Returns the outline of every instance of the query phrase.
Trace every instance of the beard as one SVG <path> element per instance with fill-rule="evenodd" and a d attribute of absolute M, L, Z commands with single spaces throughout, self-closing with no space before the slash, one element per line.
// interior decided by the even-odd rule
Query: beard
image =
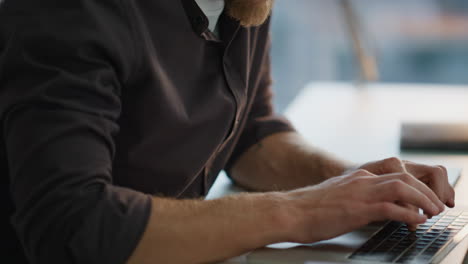
<path fill-rule="evenodd" d="M 273 5 L 273 0 L 225 0 L 226 8 L 228 15 L 235 19 L 239 21 L 241 25 L 245 27 L 258 26 L 263 24 L 268 18 L 271 12 Z"/>

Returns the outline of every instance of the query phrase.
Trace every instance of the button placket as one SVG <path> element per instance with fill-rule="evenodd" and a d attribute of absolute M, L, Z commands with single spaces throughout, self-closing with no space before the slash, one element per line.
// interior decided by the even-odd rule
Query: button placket
<path fill-rule="evenodd" d="M 208 180 L 209 172 L 216 158 L 226 145 L 232 138 L 239 127 L 241 114 L 243 106 L 241 99 L 241 96 L 236 89 L 233 88 L 233 86 L 245 85 L 238 80 L 233 79 L 230 73 L 229 68 L 231 68 L 228 56 L 228 52 L 234 38 L 234 37 L 240 29 L 240 25 L 237 25 L 230 40 L 226 45 L 223 57 L 223 69 L 229 91 L 231 92 L 234 98 L 235 104 L 235 116 L 233 122 L 231 126 L 231 131 L 229 131 L 228 135 L 220 145 L 218 145 L 216 149 L 212 154 L 206 163 L 204 170 L 204 188 L 206 193 L 208 186 Z M 231 72 L 235 71 L 232 68 Z"/>
<path fill-rule="evenodd" d="M 239 127 L 240 123 L 241 113 L 242 115 L 243 104 L 237 91 L 230 86 L 233 85 L 229 82 L 228 71 L 226 68 L 226 64 L 224 64 L 224 69 L 226 78 L 228 81 L 228 86 L 235 100 L 236 104 L 236 113 L 231 127 L 231 131 L 229 131 L 228 135 L 220 145 L 218 145 L 216 149 L 212 154 L 206 163 L 204 170 L 204 185 L 206 191 L 207 189 L 208 183 L 207 183 L 210 170 L 215 160 L 218 155 L 224 148 L 227 144 L 234 136 Z M 236 81 L 230 80 L 234 83 Z"/>

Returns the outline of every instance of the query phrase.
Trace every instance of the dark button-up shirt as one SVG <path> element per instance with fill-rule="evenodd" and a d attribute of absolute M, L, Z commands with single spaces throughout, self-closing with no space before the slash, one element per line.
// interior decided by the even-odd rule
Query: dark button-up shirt
<path fill-rule="evenodd" d="M 2 244 L 7 246 L 11 263 L 19 263 L 25 255 L 30 263 L 124 263 L 135 247 L 144 230 L 150 211 L 150 195 L 180 198 L 202 197 L 206 194 L 221 169 L 228 169 L 248 147 L 270 134 L 293 129 L 287 122 L 274 115 L 271 104 L 269 45 L 269 23 L 259 27 L 244 28 L 224 14 L 219 21 L 220 39 L 207 30 L 208 20 L 193 0 L 72 0 L 2 0 L 0 4 L 0 152 L 1 205 L 7 210 L 0 227 Z"/>

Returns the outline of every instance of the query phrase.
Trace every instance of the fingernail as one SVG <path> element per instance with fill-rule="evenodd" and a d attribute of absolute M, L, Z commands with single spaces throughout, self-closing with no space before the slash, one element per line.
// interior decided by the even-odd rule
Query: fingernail
<path fill-rule="evenodd" d="M 427 220 L 428 219 L 426 215 L 422 214 L 421 214 L 419 218 L 420 218 L 419 221 L 420 219 L 420 223 L 425 223 Z"/>
<path fill-rule="evenodd" d="M 438 203 L 439 203 L 440 212 L 444 211 L 445 209 L 445 207 L 444 202 L 443 204 L 440 200 Z"/>
<path fill-rule="evenodd" d="M 433 215 L 437 215 L 440 211 L 440 207 L 439 207 L 435 204 L 433 204 L 432 207 L 433 211 Z"/>
<path fill-rule="evenodd" d="M 454 197 L 453 199 L 452 197 L 449 201 L 450 207 L 452 207 L 452 209 L 455 205 Z"/>

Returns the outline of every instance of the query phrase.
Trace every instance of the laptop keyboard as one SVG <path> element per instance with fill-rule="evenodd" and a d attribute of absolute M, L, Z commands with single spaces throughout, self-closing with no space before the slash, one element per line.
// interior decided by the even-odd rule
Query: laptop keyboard
<path fill-rule="evenodd" d="M 394 263 L 430 263 L 439 257 L 446 255 L 468 232 L 468 212 L 453 210 L 448 210 L 437 216 L 433 217 L 423 224 L 419 225 L 416 231 L 411 232 L 404 223 L 392 221 L 387 223 L 384 227 L 375 234 L 363 245 L 352 254 L 349 258 L 357 261 L 364 261 Z"/>

